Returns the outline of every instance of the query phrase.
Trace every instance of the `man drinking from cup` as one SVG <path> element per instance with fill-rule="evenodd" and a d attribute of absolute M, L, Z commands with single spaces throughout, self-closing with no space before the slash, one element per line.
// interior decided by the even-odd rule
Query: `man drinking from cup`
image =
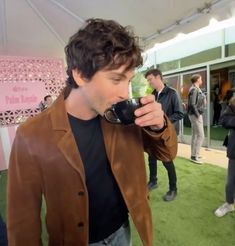
<path fill-rule="evenodd" d="M 135 124 L 126 125 L 110 123 L 104 119 L 104 112 L 113 105 L 128 98 L 128 87 L 130 80 L 134 74 L 134 69 L 142 64 L 141 51 L 138 44 L 138 40 L 130 29 L 126 28 L 111 20 L 89 19 L 83 27 L 71 37 L 65 49 L 67 61 L 67 86 L 50 108 L 19 126 L 12 149 L 10 160 L 8 182 L 8 227 L 9 245 L 41 245 L 41 225 L 40 214 L 43 195 L 47 209 L 47 228 L 49 239 L 49 245 L 67 245 L 92 246 L 107 245 L 126 246 L 131 244 L 128 217 L 130 213 L 144 246 L 152 246 L 153 242 L 151 213 L 148 201 L 148 192 L 145 185 L 146 177 L 143 150 L 162 160 L 167 161 L 175 157 L 177 147 L 175 130 L 170 122 L 163 112 L 160 104 L 156 102 L 153 95 L 141 98 L 141 107 L 135 110 Z"/>

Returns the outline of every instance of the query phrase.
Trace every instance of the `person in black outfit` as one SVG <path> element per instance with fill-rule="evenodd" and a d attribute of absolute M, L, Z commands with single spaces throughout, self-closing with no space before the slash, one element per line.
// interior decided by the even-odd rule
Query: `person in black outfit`
<path fill-rule="evenodd" d="M 155 97 L 155 100 L 161 104 L 163 110 L 168 117 L 174 125 L 177 135 L 179 134 L 179 122 L 184 116 L 181 100 L 176 90 L 164 84 L 163 79 L 162 72 L 158 69 L 151 69 L 145 74 L 145 78 L 146 78 L 153 89 L 154 89 L 152 93 Z M 170 160 L 166 162 L 164 161 L 162 162 L 167 171 L 168 175 L 169 183 L 169 191 L 162 197 L 166 201 L 172 201 L 177 194 L 177 179 L 176 172 L 173 160 Z M 150 172 L 148 186 L 149 191 L 157 187 L 157 161 L 155 157 L 149 155 L 148 159 L 149 165 L 149 170 Z"/>
<path fill-rule="evenodd" d="M 50 107 L 53 102 L 52 97 L 51 95 L 46 95 L 43 100 L 43 101 L 40 102 L 39 107 L 41 111 L 41 112 L 48 108 L 49 107 Z"/>
<path fill-rule="evenodd" d="M 214 111 L 213 118 L 213 126 L 218 126 L 219 124 L 220 115 L 222 107 L 221 106 L 219 95 L 219 88 L 217 85 L 214 90 L 214 94 L 213 107 Z"/>
<path fill-rule="evenodd" d="M 215 214 L 218 217 L 222 217 L 227 214 L 227 213 L 232 212 L 235 210 L 234 206 L 235 196 L 235 96 L 233 96 L 230 100 L 229 104 L 224 111 L 221 116 L 221 122 L 223 127 L 227 129 L 229 129 L 229 133 L 226 138 L 227 139 L 224 143 L 224 144 L 227 148 L 228 165 L 227 174 L 227 178 L 225 188 L 225 203 L 223 203 L 220 207 L 216 209 Z"/>

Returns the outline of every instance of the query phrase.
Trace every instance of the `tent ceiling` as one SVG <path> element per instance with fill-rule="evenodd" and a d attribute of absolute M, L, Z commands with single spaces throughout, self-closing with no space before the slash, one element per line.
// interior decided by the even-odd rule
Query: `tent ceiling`
<path fill-rule="evenodd" d="M 166 0 L 162 1 L 158 0 L 150 0 L 146 1 L 138 0 L 56 0 L 0 0 L 0 55 L 63 57 L 64 57 L 63 49 L 66 44 L 68 39 L 84 22 L 87 18 L 98 17 L 108 19 L 113 19 L 124 25 L 129 25 L 133 26 L 136 34 L 141 37 L 141 42 L 145 49 L 149 48 L 156 42 L 160 43 L 174 37 L 178 32 L 188 33 L 204 26 L 208 25 L 210 18 L 214 17 L 218 20 L 223 20 L 231 17 L 235 15 L 235 0 Z"/>

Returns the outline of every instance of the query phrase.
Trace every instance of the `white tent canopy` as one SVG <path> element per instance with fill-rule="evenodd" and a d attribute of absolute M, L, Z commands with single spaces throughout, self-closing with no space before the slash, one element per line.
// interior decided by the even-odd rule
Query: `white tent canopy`
<path fill-rule="evenodd" d="M 235 0 L 167 0 L 163 1 L 157 0 L 150 0 L 146 1 L 136 0 L 46 0 L 0 0 L 0 55 L 29 56 L 54 57 L 64 57 L 64 49 L 69 37 L 81 27 L 86 19 L 96 17 L 107 19 L 113 19 L 124 25 L 130 25 L 134 27 L 135 32 L 141 39 L 142 44 L 145 49 L 152 47 L 155 42 L 160 43 L 172 38 L 179 32 L 188 33 L 207 25 L 212 17 L 220 21 L 232 17 L 235 13 Z"/>

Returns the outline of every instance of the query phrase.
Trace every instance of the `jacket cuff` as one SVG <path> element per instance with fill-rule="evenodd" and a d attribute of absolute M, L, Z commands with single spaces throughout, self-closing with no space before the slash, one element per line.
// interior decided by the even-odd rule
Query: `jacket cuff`
<path fill-rule="evenodd" d="M 167 121 L 165 117 L 165 114 L 164 117 L 164 126 L 162 128 L 158 129 L 156 128 L 155 130 L 155 127 L 150 127 L 152 126 L 145 127 L 146 130 L 157 133 L 162 133 L 167 127 Z"/>

